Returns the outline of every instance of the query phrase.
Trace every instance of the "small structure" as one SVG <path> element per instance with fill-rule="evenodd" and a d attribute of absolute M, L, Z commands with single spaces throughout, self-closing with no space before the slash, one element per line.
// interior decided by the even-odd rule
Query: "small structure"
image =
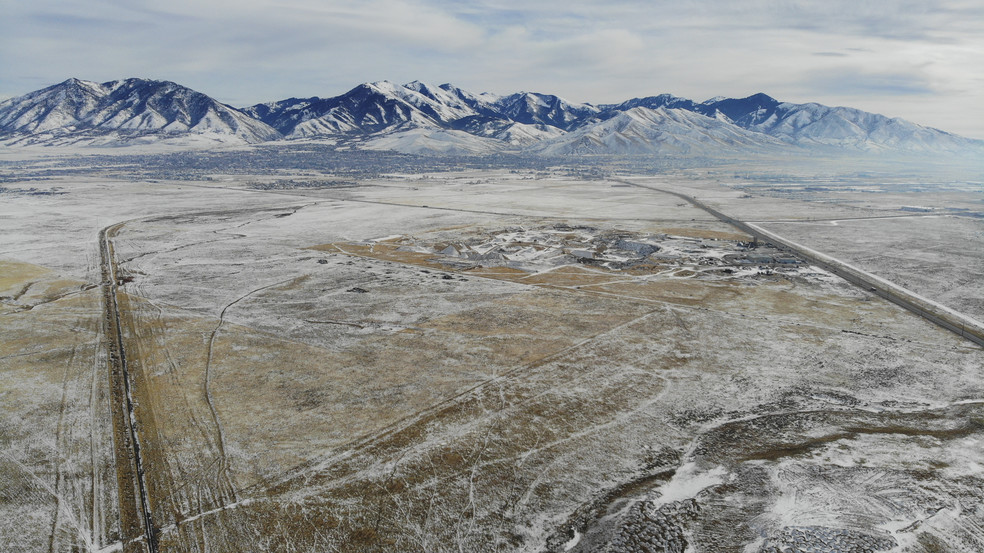
<path fill-rule="evenodd" d="M 643 256 L 649 255 L 660 250 L 659 246 L 641 242 L 626 240 L 620 240 L 616 242 L 615 247 L 621 250 L 631 251 Z"/>

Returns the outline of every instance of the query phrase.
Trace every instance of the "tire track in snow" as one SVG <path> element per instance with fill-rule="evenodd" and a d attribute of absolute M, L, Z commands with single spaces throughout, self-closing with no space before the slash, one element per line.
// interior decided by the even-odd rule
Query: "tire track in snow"
<path fill-rule="evenodd" d="M 218 449 L 221 461 L 216 474 L 224 478 L 231 492 L 233 501 L 238 501 L 238 494 L 229 474 L 228 460 L 226 454 L 224 432 L 216 410 L 210 388 L 211 372 L 215 340 L 225 321 L 227 311 L 233 306 L 254 294 L 293 281 L 293 277 L 254 289 L 242 295 L 225 306 L 220 313 L 219 321 L 209 337 L 203 383 L 203 389 L 207 405 L 210 411 L 213 423 L 216 429 L 216 445 Z"/>

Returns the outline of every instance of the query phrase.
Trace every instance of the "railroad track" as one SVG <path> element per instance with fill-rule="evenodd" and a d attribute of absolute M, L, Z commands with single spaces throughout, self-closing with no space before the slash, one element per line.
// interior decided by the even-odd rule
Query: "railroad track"
<path fill-rule="evenodd" d="M 132 379 L 128 369 L 117 296 L 118 278 L 111 237 L 125 223 L 119 223 L 102 229 L 99 234 L 99 243 L 105 330 L 107 336 L 114 445 L 116 461 L 122 536 L 125 553 L 158 553 L 158 530 L 154 522 L 146 480 L 146 474 L 141 449 L 133 398 Z"/>

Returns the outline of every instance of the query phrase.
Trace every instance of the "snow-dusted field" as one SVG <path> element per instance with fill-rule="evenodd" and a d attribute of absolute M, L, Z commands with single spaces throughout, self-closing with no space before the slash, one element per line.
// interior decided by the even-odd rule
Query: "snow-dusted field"
<path fill-rule="evenodd" d="M 911 174 L 902 169 L 899 175 L 884 172 L 862 173 L 858 175 L 818 177 L 814 175 L 794 174 L 762 180 L 751 178 L 731 179 L 719 178 L 694 180 L 689 184 L 691 192 L 743 220 L 754 221 L 765 229 L 859 267 L 978 320 L 984 320 L 984 186 L 979 171 L 930 172 Z"/>
<path fill-rule="evenodd" d="M 930 214 L 888 219 L 833 221 L 821 223 L 778 223 L 767 225 L 769 229 L 795 240 L 806 240 L 816 247 L 823 246 L 833 255 L 861 266 L 911 290 L 959 310 L 978 320 L 984 319 L 984 219 L 949 215 L 934 215 Z M 866 236 L 864 247 L 856 241 L 856 236 Z"/>
<path fill-rule="evenodd" d="M 100 171 L 18 183 L 16 166 L 7 165 L 0 218 L 0 549 L 13 551 L 142 550 L 143 541 L 128 542 L 120 523 L 99 267 L 98 231 L 123 221 L 112 240 L 122 286 L 118 295 L 153 515 L 162 551 L 425 551 L 964 552 L 984 549 L 984 425 L 984 351 L 969 343 L 807 264 L 778 262 L 778 251 L 748 248 L 746 236 L 675 197 L 605 179 L 585 180 L 565 170 L 477 170 L 373 175 L 343 187 L 261 189 L 271 175 L 215 174 L 196 180 L 134 180 Z M 888 208 L 755 193 L 754 189 L 721 186 L 711 175 L 680 174 L 629 178 L 687 192 L 745 219 L 761 221 L 870 217 Z M 882 277 L 918 282 L 924 266 L 896 252 L 892 267 L 849 236 L 864 233 L 878 249 L 896 233 L 950 219 L 926 218 L 764 223 L 770 230 L 835 256 L 842 254 Z M 928 239 L 911 248 L 939 252 L 935 265 L 976 257 L 974 219 L 958 219 L 934 249 Z M 951 293 L 932 298 L 945 303 L 975 296 Z"/>

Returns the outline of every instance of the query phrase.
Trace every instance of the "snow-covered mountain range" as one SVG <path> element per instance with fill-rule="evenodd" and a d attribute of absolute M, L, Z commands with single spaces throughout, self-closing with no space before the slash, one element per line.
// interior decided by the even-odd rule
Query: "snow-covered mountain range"
<path fill-rule="evenodd" d="M 101 84 L 73 79 L 0 103 L 0 139 L 8 143 L 74 144 L 78 143 L 102 145 L 124 144 L 140 138 L 170 138 L 196 135 L 222 141 L 229 140 L 253 143 L 282 138 L 280 134 L 266 124 L 234 108 L 224 105 L 201 93 L 171 82 L 130 78 Z"/>
<path fill-rule="evenodd" d="M 220 103 L 203 94 L 171 82 L 136 79 L 99 83 L 70 79 L 65 82 L 0 103 L 0 144 L 87 144 L 114 145 L 198 137 L 221 142 L 255 143 L 276 140 L 310 139 L 343 142 L 357 148 L 394 150 L 406 153 L 486 153 L 513 151 L 551 155 L 609 154 L 650 155 L 711 155 L 723 153 L 811 150 L 984 154 L 984 141 L 969 139 L 902 120 L 849 108 L 781 102 L 762 93 L 744 98 L 715 98 L 700 103 L 667 94 L 628 100 L 618 104 L 575 104 L 553 95 L 524 92 L 504 96 L 471 93 L 449 84 L 435 86 L 416 81 L 402 86 L 385 81 L 362 84 L 337 97 L 292 98 L 238 109 Z"/>

